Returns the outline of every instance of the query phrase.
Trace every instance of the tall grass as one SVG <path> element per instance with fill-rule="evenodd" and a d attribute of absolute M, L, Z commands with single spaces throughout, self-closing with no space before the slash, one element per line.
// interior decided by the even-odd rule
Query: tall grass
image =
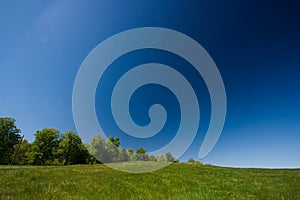
<path fill-rule="evenodd" d="M 86 165 L 64 166 L 0 166 L 0 199 L 28 199 L 32 200 L 37 199 L 98 199 L 102 200 L 111 199 L 152 199 L 156 200 L 165 199 L 240 199 L 291 199 L 300 200 L 300 170 L 250 169 L 238 169 L 209 166 L 205 166 L 194 164 L 176 163 L 162 169 L 154 172 L 139 174 L 132 174 L 114 170 L 104 165 Z M 143 164 L 147 165 L 147 161 Z"/>

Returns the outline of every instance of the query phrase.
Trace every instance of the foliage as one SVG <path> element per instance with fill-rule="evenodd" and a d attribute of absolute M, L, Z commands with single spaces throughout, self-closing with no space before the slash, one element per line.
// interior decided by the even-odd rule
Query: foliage
<path fill-rule="evenodd" d="M 132 148 L 128 148 L 127 150 L 128 154 L 133 154 L 134 153 Z"/>
<path fill-rule="evenodd" d="M 21 132 L 20 129 L 17 128 L 15 124 L 15 119 L 11 118 L 0 118 L 0 164 L 10 164 L 12 160 L 12 157 L 11 157 L 14 151 L 14 145 L 18 144 L 21 139 L 20 132 Z"/>
<path fill-rule="evenodd" d="M 156 156 L 152 155 L 149 155 L 149 161 L 157 161 L 157 160 Z"/>
<path fill-rule="evenodd" d="M 58 154 L 59 138 L 59 131 L 55 129 L 50 128 L 46 128 L 44 129 L 36 132 L 35 135 L 35 139 L 29 151 L 28 155 L 30 162 L 30 164 L 52 164 L 55 160 Z"/>
<path fill-rule="evenodd" d="M 0 142 L 1 161 L 0 164 L 14 164 L 23 165 L 27 164 L 36 165 L 59 165 L 84 164 L 88 163 L 92 164 L 99 163 L 110 163 L 132 161 L 143 161 L 174 162 L 179 161 L 174 158 L 170 152 L 160 156 L 148 155 L 146 150 L 142 147 L 137 148 L 135 152 L 132 148 L 125 149 L 121 147 L 119 138 L 111 136 L 106 140 L 98 135 L 91 139 L 91 144 L 83 144 L 79 135 L 77 135 L 74 131 L 70 130 L 62 134 L 60 134 L 58 130 L 51 128 L 47 128 L 39 130 L 35 133 L 35 139 L 33 143 L 30 143 L 26 140 L 22 140 L 19 134 L 20 130 L 16 127 L 14 118 L 0 118 L 0 138 L 3 138 Z"/>
<path fill-rule="evenodd" d="M 165 154 L 166 161 L 169 162 L 175 162 L 176 160 L 177 159 L 173 157 L 171 153 L 172 152 L 169 152 Z"/>
<path fill-rule="evenodd" d="M 120 142 L 118 137 L 116 137 L 110 136 L 108 139 L 111 143 L 117 147 L 121 146 L 120 145 Z"/>
<path fill-rule="evenodd" d="M 89 151 L 92 156 L 93 154 L 94 160 L 93 158 L 93 163 L 97 163 L 97 161 L 107 162 L 109 159 L 109 155 L 107 153 L 105 146 L 105 140 L 98 135 L 94 137 L 93 137 L 90 144 L 87 144 L 88 151 Z"/>
<path fill-rule="evenodd" d="M 196 161 L 196 164 L 200 165 L 204 165 L 201 161 L 197 160 L 199 161 Z"/>
<path fill-rule="evenodd" d="M 128 161 L 129 159 L 129 153 L 124 149 L 120 146 L 120 143 L 119 138 L 115 137 L 109 137 L 106 141 L 98 135 L 96 137 L 92 138 L 91 144 L 88 145 L 88 149 L 91 154 L 100 162 L 108 163 L 113 162 L 119 162 Z"/>
<path fill-rule="evenodd" d="M 138 160 L 145 161 L 149 160 L 148 154 L 147 154 L 145 149 L 141 147 L 140 147 L 136 149 L 136 159 Z"/>
<path fill-rule="evenodd" d="M 12 156 L 12 164 L 24 165 L 28 163 L 28 151 L 30 150 L 31 146 L 31 144 L 25 139 L 26 140 L 22 140 L 22 142 L 18 144 L 14 145 L 14 150 Z"/>
<path fill-rule="evenodd" d="M 80 136 L 78 135 L 73 131 L 69 130 L 62 134 L 61 137 L 59 145 L 59 154 L 63 164 L 83 164 L 87 163 L 89 158 L 89 154 L 81 140 Z"/>
<path fill-rule="evenodd" d="M 163 162 L 166 161 L 165 156 L 163 155 L 158 155 L 160 156 L 156 156 L 156 160 L 159 162 Z"/>

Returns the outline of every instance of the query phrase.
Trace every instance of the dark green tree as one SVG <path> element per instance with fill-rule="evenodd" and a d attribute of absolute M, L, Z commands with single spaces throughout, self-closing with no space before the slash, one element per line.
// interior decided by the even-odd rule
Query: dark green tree
<path fill-rule="evenodd" d="M 11 118 L 0 118 L 0 164 L 10 164 L 12 159 L 12 155 L 14 150 L 14 145 L 15 145 L 19 143 L 21 138 L 20 134 L 21 130 L 17 128 L 15 124 L 15 119 Z"/>
<path fill-rule="evenodd" d="M 30 149 L 28 154 L 29 160 L 31 164 L 53 164 L 55 160 L 58 156 L 59 136 L 59 131 L 55 129 L 50 128 L 46 128 L 44 129 L 36 132 L 35 135 L 35 139 Z"/>
<path fill-rule="evenodd" d="M 83 164 L 87 163 L 89 155 L 88 151 L 87 150 L 83 144 L 79 135 L 78 135 L 73 131 L 70 130 L 65 132 L 65 133 L 61 135 L 61 139 L 59 145 L 59 151 L 61 162 L 64 164 L 69 164 L 67 165 L 74 164 Z"/>
<path fill-rule="evenodd" d="M 12 164 L 23 165 L 27 164 L 28 162 L 28 153 L 31 147 L 31 144 L 25 139 L 26 140 L 22 140 L 22 142 L 18 144 L 14 145 L 14 151 L 12 157 Z"/>
<path fill-rule="evenodd" d="M 116 137 L 110 136 L 108 139 L 111 143 L 117 147 L 121 146 L 120 145 L 120 141 L 118 137 Z"/>

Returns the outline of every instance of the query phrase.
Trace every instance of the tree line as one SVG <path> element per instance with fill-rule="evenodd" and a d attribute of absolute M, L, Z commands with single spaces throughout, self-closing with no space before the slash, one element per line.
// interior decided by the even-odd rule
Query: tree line
<path fill-rule="evenodd" d="M 106 140 L 98 135 L 92 138 L 90 144 L 84 144 L 78 134 L 71 130 L 69 130 L 64 133 L 60 134 L 59 131 L 53 128 L 47 128 L 36 131 L 34 141 L 30 143 L 20 135 L 21 131 L 18 127 L 17 129 L 15 118 L 0 118 L 0 164 L 25 165 L 57 165 L 86 164 L 92 164 L 104 162 L 105 163 L 133 161 L 155 161 L 180 162 L 174 158 L 170 152 L 160 156 L 149 155 L 146 150 L 142 147 L 137 148 L 134 152 L 132 148 L 125 149 L 121 147 L 119 138 L 111 136 Z"/>

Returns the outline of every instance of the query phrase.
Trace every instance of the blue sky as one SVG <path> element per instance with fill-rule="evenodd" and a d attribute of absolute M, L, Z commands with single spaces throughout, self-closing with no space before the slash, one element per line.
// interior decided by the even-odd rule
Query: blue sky
<path fill-rule="evenodd" d="M 16 118 L 18 127 L 29 141 L 33 141 L 35 131 L 48 127 L 58 128 L 61 132 L 71 129 L 76 131 L 72 116 L 72 90 L 77 71 L 85 58 L 94 47 L 110 36 L 129 29 L 150 26 L 164 27 L 179 31 L 193 38 L 206 49 L 217 65 L 222 76 L 227 94 L 227 118 L 221 137 L 211 153 L 202 161 L 224 166 L 261 167 L 300 167 L 300 94 L 299 90 L 300 80 L 300 5 L 291 1 L 280 2 L 262 1 L 239 1 L 129 1 L 59 1 L 30 1 L 14 3 L 13 1 L 0 1 L 0 116 L 10 116 Z M 209 116 L 209 100 L 204 84 L 197 89 L 197 95 L 201 97 L 201 125 L 194 143 L 180 160 L 186 160 L 190 157 L 196 158 L 207 127 Z M 136 52 L 123 59 L 117 60 L 112 67 L 116 69 L 120 66 L 154 58 L 161 62 L 176 66 L 182 61 L 166 52 Z M 147 149 L 155 148 L 152 142 L 133 141 L 123 136 L 109 122 L 109 113 L 104 114 L 105 106 L 102 93 L 110 89 L 98 87 L 96 98 L 97 116 L 107 121 L 106 127 L 120 137 L 125 146 L 143 146 Z M 154 86 L 143 90 L 164 92 L 164 97 L 157 101 L 168 106 L 172 116 L 166 126 L 166 130 L 176 129 L 178 109 L 172 94 L 160 87 Z M 138 123 L 147 123 L 147 119 L 142 114 L 143 106 L 138 104 L 138 108 L 132 110 Z M 135 101 L 149 104 L 154 103 L 143 97 L 142 91 L 137 91 Z M 172 133 L 163 135 L 155 144 L 162 145 L 172 137 Z M 186 74 L 193 76 L 193 71 Z M 114 81 L 108 76 L 107 81 Z M 123 69 L 115 73 L 120 73 Z"/>

